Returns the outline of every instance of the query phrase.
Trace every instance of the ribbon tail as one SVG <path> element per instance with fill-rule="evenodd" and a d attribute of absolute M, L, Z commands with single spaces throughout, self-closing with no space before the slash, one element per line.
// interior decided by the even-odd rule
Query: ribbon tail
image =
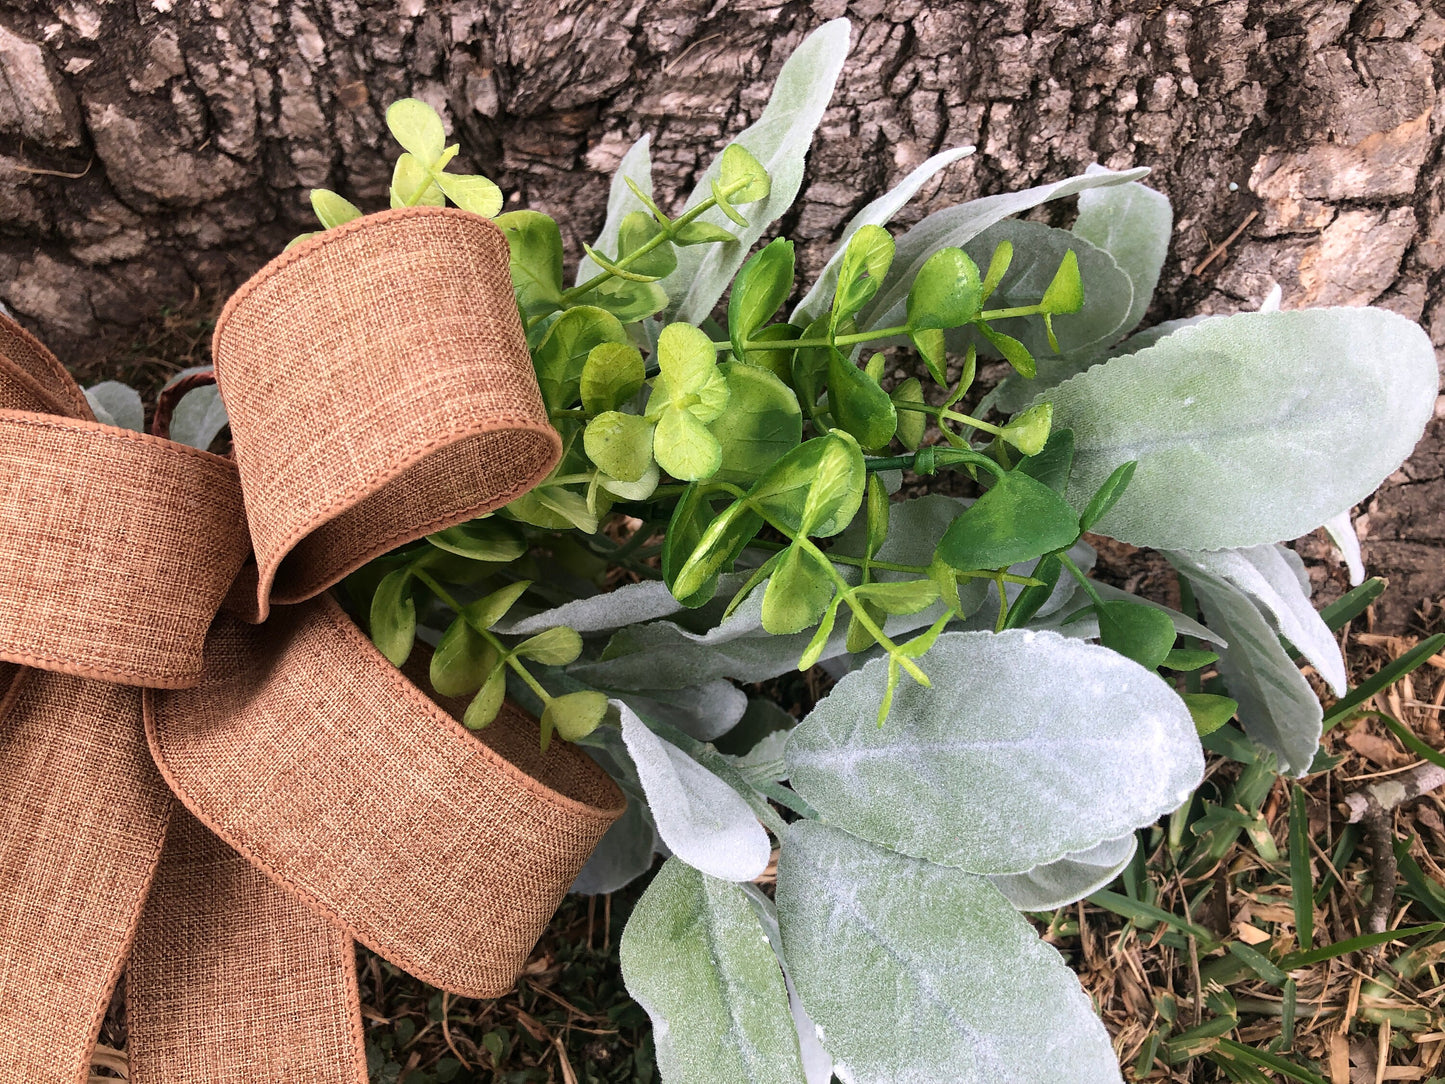
<path fill-rule="evenodd" d="M 138 1084 L 255 1084 L 266 1080 L 290 1084 L 365 1084 L 367 1077 L 353 940 L 285 892 L 183 810 L 178 810 L 142 923 L 126 981 L 131 1079 Z"/>
<path fill-rule="evenodd" d="M 172 801 L 152 762 L 141 727 L 141 690 L 7 665 L 0 674 L 0 946 L 0 1084 L 84 1084 L 105 1011 L 131 945 L 162 851 Z"/>

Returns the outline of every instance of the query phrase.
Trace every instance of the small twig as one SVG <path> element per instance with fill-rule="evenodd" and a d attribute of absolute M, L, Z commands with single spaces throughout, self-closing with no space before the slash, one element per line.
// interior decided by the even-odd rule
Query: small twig
<path fill-rule="evenodd" d="M 1233 232 L 1211 250 L 1203 260 L 1192 269 L 1190 275 L 1196 277 L 1200 275 L 1205 268 L 1217 258 L 1226 252 L 1228 248 L 1258 216 L 1259 212 L 1255 210 L 1248 215 Z"/>
<path fill-rule="evenodd" d="M 463 1068 L 470 1072 L 472 1067 L 468 1061 L 458 1049 L 453 1040 L 449 1027 L 449 1002 L 450 994 L 443 990 L 442 999 L 442 1030 L 444 1038 L 448 1047 L 461 1064 Z"/>
<path fill-rule="evenodd" d="M 1346 795 L 1344 799 L 1349 823 L 1361 823 L 1371 851 L 1372 896 L 1364 917 L 1365 933 L 1380 933 L 1387 929 L 1394 902 L 1398 868 L 1394 850 L 1395 838 L 1392 823 L 1392 813 L 1396 808 L 1445 784 L 1445 769 L 1431 763 L 1421 763 L 1400 776 L 1381 781 Z"/>
<path fill-rule="evenodd" d="M 1399 776 L 1382 781 L 1346 795 L 1344 799 L 1349 823 L 1360 823 L 1377 810 L 1383 816 L 1403 804 L 1445 785 L 1445 768 L 1429 763 L 1421 763 Z"/>

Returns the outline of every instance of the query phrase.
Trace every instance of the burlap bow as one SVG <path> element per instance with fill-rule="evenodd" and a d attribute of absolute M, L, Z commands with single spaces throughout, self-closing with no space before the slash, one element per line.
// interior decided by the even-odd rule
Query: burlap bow
<path fill-rule="evenodd" d="M 80 390 L 48 351 L 8 319 L 0 329 L 0 1082 L 83 1082 L 112 989 L 126 965 L 131 1077 L 142 1084 L 366 1081 L 352 938 L 427 982 L 464 996 L 495 996 L 506 991 L 581 865 L 624 803 L 592 761 L 564 742 L 538 753 L 536 723 L 512 707 L 474 736 L 388 664 L 324 591 L 375 555 L 504 504 L 546 474 L 560 453 L 536 386 L 509 280 L 506 241 L 489 221 L 456 210 L 412 209 L 375 215 L 326 232 L 271 262 L 229 302 L 216 328 L 213 359 L 232 428 L 235 461 L 96 422 Z"/>

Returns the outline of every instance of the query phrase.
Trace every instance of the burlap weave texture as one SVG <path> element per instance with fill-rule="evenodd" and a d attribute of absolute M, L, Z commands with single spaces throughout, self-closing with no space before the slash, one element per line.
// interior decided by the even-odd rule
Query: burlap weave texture
<path fill-rule="evenodd" d="M 94 422 L 83 396 L 51 355 L 12 322 L 0 317 L 0 1084 L 81 1084 L 109 995 L 135 941 L 128 986 L 133 1079 L 141 1084 L 366 1081 L 352 938 L 457 994 L 488 996 L 505 991 L 587 856 L 623 808 L 621 794 L 591 760 L 563 744 L 540 755 L 535 722 L 511 707 L 479 741 L 388 664 L 332 601 L 313 597 L 371 556 L 501 505 L 548 473 L 561 450 L 534 383 L 507 272 L 506 242 L 491 223 L 459 211 L 416 209 L 373 216 L 320 236 L 273 262 L 233 299 L 217 328 L 218 383 L 231 416 L 238 463 Z M 254 620 L 284 600 L 264 625 L 215 613 L 241 589 L 254 597 Z"/>

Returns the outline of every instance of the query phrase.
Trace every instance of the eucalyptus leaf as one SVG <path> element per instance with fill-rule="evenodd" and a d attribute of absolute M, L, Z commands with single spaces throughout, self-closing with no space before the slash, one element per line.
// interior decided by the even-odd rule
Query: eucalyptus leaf
<path fill-rule="evenodd" d="M 1023 873 L 996 876 L 989 878 L 1011 904 L 1022 911 L 1050 911 L 1080 900 L 1112 882 L 1133 857 L 1137 847 L 1137 836 L 1132 832 L 1114 840 L 1110 840 Z"/>
<path fill-rule="evenodd" d="M 1367 496 L 1409 455 L 1432 414 L 1439 380 L 1430 339 L 1418 325 L 1383 309 L 1337 308 L 1215 317 L 1173 333 L 1139 354 L 1113 359 L 1065 382 L 1050 393 L 1056 424 L 1075 429 L 1076 450 L 1069 497 L 1078 507 L 1122 462 L 1140 461 L 1127 492 L 1096 529 L 1131 544 L 1162 549 L 1221 549 L 1270 543 L 1303 535 Z"/>
<path fill-rule="evenodd" d="M 390 207 L 395 208 L 410 206 L 444 206 L 446 201 L 444 194 L 431 178 L 427 169 L 411 153 L 404 153 L 398 157 L 394 167 L 390 191 Z"/>
<path fill-rule="evenodd" d="M 862 448 L 872 451 L 883 448 L 891 441 L 898 427 L 898 415 L 892 399 L 869 374 L 859 369 L 838 350 L 833 349 L 828 352 L 828 403 L 829 411 L 838 427 L 852 436 Z"/>
<path fill-rule="evenodd" d="M 694 868 L 722 880 L 749 881 L 761 874 L 771 858 L 768 836 L 744 798 L 729 785 L 676 746 L 655 734 L 624 701 L 612 700 L 621 717 L 622 736 L 636 769 L 661 837 L 673 854 Z"/>
<path fill-rule="evenodd" d="M 518 210 L 497 216 L 494 220 L 508 241 L 510 256 L 510 273 L 519 307 L 525 316 L 543 315 L 562 307 L 563 248 L 559 227 L 553 219 L 536 211 Z"/>
<path fill-rule="evenodd" d="M 700 324 L 709 315 L 756 241 L 792 204 L 801 186 L 807 152 L 816 128 L 831 97 L 847 53 L 851 27 L 846 19 L 833 19 L 812 32 L 785 61 L 767 105 L 759 119 L 733 141 L 750 152 L 763 167 L 771 181 L 768 197 L 748 210 L 749 227 L 736 229 L 737 243 L 686 248 L 679 251 L 679 267 L 662 283 L 672 301 L 670 309 L 674 319 Z M 712 182 L 721 175 L 721 157 L 706 169 L 685 206 L 690 209 L 711 195 Z M 715 227 L 721 227 L 721 213 L 709 211 L 699 220 Z"/>
<path fill-rule="evenodd" d="M 378 650 L 395 666 L 401 666 L 409 656 L 415 643 L 416 616 L 411 569 L 401 568 L 389 573 L 380 580 L 371 602 L 369 620 L 371 637 Z"/>
<path fill-rule="evenodd" d="M 1065 500 L 1048 486 L 1019 471 L 1001 473 L 988 491 L 956 517 L 938 544 L 938 556 L 957 570 L 1004 568 L 1071 546 L 1079 534 L 1077 516 Z"/>
<path fill-rule="evenodd" d="M 1017 339 L 1041 361 L 1058 352 L 1074 360 L 1060 367 L 1070 376 L 1087 366 L 1089 360 L 1123 336 L 1128 329 L 1134 298 L 1133 282 L 1110 254 L 1069 231 L 1054 229 L 1036 222 L 1004 219 L 981 233 L 964 248 L 975 261 L 983 262 L 999 243 L 1013 244 L 1014 258 L 988 302 L 989 310 L 1040 304 L 1071 251 L 1077 261 L 1077 276 L 1082 282 L 1082 307 L 1052 321 L 1060 349 L 1054 350 L 1039 316 L 1019 317 L 991 322 L 993 329 Z M 950 336 L 950 347 L 959 351 L 971 341 L 983 349 L 985 341 L 971 331 Z M 1046 389 L 1024 381 L 1019 392 L 1028 396 Z M 1012 399 L 1007 409 L 1017 409 L 1022 403 Z"/>
<path fill-rule="evenodd" d="M 503 205 L 503 196 L 498 186 L 485 176 L 440 173 L 437 183 L 449 200 L 459 208 L 486 218 L 493 218 L 500 212 Z"/>
<path fill-rule="evenodd" d="M 349 201 L 332 191 L 317 188 L 311 190 L 309 197 L 312 208 L 323 228 L 330 229 L 362 216 L 362 211 Z"/>
<path fill-rule="evenodd" d="M 619 233 L 618 244 L 619 259 L 629 257 L 653 242 L 664 232 L 663 226 L 650 214 L 640 211 L 634 211 L 625 216 Z M 676 267 L 676 254 L 671 242 L 665 240 L 656 243 L 652 248 L 628 261 L 628 269 L 646 276 L 661 278 L 671 273 Z"/>
<path fill-rule="evenodd" d="M 622 325 L 612 314 L 593 306 L 578 306 L 565 311 L 552 325 L 534 353 L 534 363 L 540 389 L 549 409 L 570 407 L 579 397 L 581 377 L 590 353 L 598 345 L 604 343 L 626 344 L 628 340 Z"/>
<path fill-rule="evenodd" d="M 762 621 L 765 631 L 780 636 L 800 632 L 817 624 L 836 591 L 827 562 L 810 549 L 795 542 L 783 551 L 768 580 L 763 600 Z"/>
<path fill-rule="evenodd" d="M 431 657 L 429 668 L 429 677 L 433 688 L 443 696 L 454 697 L 468 696 L 476 692 L 500 661 L 495 649 L 462 616 L 458 616 L 448 625 Z"/>
<path fill-rule="evenodd" d="M 925 658 L 932 688 L 906 683 L 899 688 L 887 723 L 876 725 L 887 660 L 879 658 L 843 678 L 791 734 L 786 753 L 792 785 L 830 824 L 905 853 L 980 873 L 1018 873 L 1151 823 L 1186 800 L 1203 776 L 1203 758 L 1190 714 L 1173 690 L 1155 675 L 1112 651 L 1045 632 L 1012 630 L 1001 633 L 944 633 Z"/>
<path fill-rule="evenodd" d="M 1239 702 L 1238 717 L 1250 739 L 1276 756 L 1281 773 L 1297 778 L 1307 774 L 1321 742 L 1323 710 L 1312 688 L 1280 644 L 1276 634 L 1248 596 L 1228 582 L 1207 576 L 1194 577 L 1187 565 L 1180 571 L 1189 577 L 1207 623 L 1230 641 L 1219 649 L 1218 668 L 1230 696 Z"/>
<path fill-rule="evenodd" d="M 574 630 L 565 626 L 558 626 L 535 634 L 512 648 L 512 654 L 522 658 L 532 660 L 544 665 L 564 666 L 576 660 L 582 649 L 582 642 L 579 634 Z"/>
<path fill-rule="evenodd" d="M 722 465 L 722 447 L 719 441 L 693 413 L 685 409 L 669 408 L 659 416 L 654 434 L 653 453 L 660 467 L 675 478 L 686 482 L 711 478 Z"/>
<path fill-rule="evenodd" d="M 718 366 L 728 387 L 728 409 L 709 424 L 709 431 L 717 438 L 722 450 L 721 467 L 714 476 L 717 481 L 748 485 L 779 459 L 799 445 L 802 434 L 802 417 L 796 397 L 788 386 L 770 371 L 735 360 Z"/>
<path fill-rule="evenodd" d="M 728 324 L 734 356 L 740 359 L 745 356 L 745 343 L 773 317 L 791 292 L 794 275 L 794 247 L 791 241 L 777 238 L 746 261 L 732 284 L 728 310 Z"/>
<path fill-rule="evenodd" d="M 863 207 L 845 226 L 834 250 L 815 283 L 793 311 L 790 322 L 804 326 L 825 313 L 836 283 L 842 257 L 854 235 L 866 225 L 884 226 L 910 201 L 917 192 L 943 168 L 974 152 L 975 147 L 965 146 L 944 151 L 934 155 L 916 167 L 893 188 Z"/>
<path fill-rule="evenodd" d="M 840 1078 L 858 1084 L 888 1084 L 905 1081 L 947 1081 L 951 1084 L 1047 1084 L 1066 1079 L 1072 1084 L 1119 1084 L 1122 1080 L 1109 1036 L 1073 972 L 987 879 L 893 853 L 816 822 L 802 820 L 790 826 L 778 865 L 777 909 L 789 973 Z"/>
<path fill-rule="evenodd" d="M 526 540 L 516 528 L 494 518 L 487 518 L 467 522 L 427 536 L 427 541 L 438 548 L 476 561 L 506 563 L 522 557 L 527 551 Z"/>
<path fill-rule="evenodd" d="M 392 135 L 403 148 L 427 167 L 441 157 L 445 146 L 445 131 L 440 117 L 432 106 L 416 98 L 406 98 L 395 101 L 386 110 L 386 124 Z"/>
<path fill-rule="evenodd" d="M 654 423 L 636 415 L 608 409 L 590 420 L 584 432 L 584 447 L 589 459 L 611 477 L 627 482 L 638 481 L 653 464 Z"/>
<path fill-rule="evenodd" d="M 831 321 L 835 326 L 839 321 L 853 316 L 877 293 L 892 261 L 895 245 L 890 234 L 878 225 L 862 225 L 849 241 L 837 273 L 836 291 L 831 309 Z"/>
<path fill-rule="evenodd" d="M 705 876 L 673 857 L 666 863 L 633 909 L 618 950 L 626 989 L 651 1016 L 659 1069 L 666 1084 L 805 1084 L 798 1041 L 780 968 L 754 909 L 742 888 Z"/>

